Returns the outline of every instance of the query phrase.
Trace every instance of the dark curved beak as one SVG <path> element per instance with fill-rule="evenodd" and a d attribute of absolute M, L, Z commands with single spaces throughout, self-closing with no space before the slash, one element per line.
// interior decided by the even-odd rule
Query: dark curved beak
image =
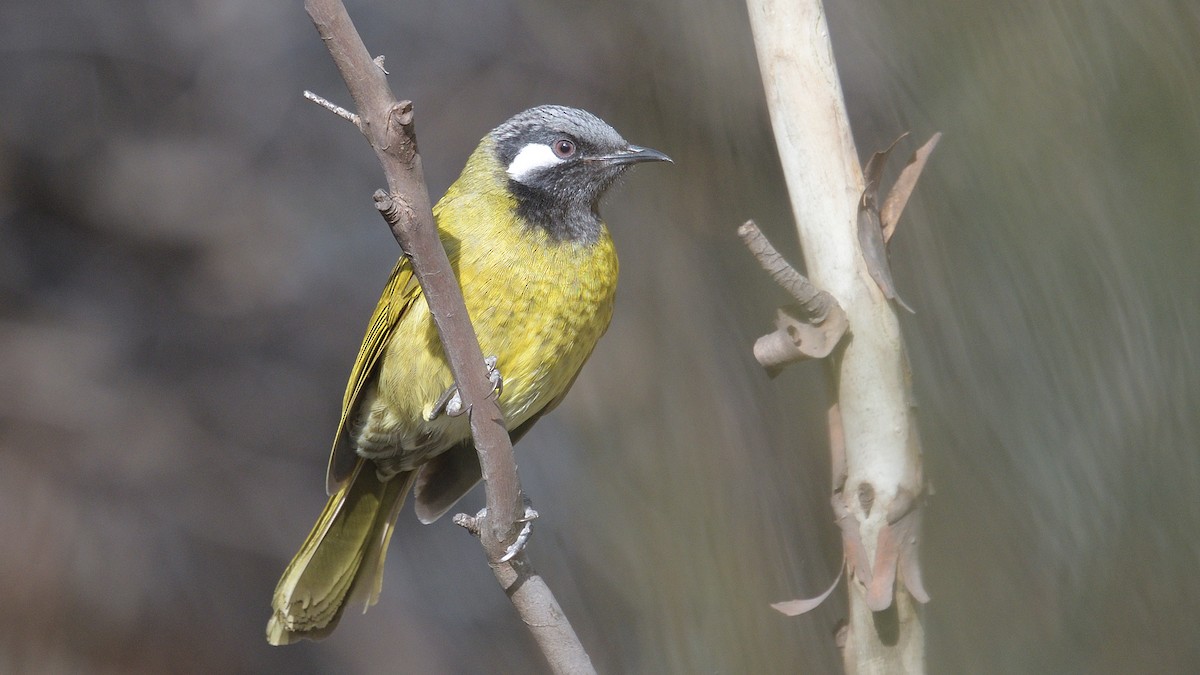
<path fill-rule="evenodd" d="M 594 158 L 599 161 L 614 165 L 622 165 L 653 161 L 662 161 L 673 163 L 670 157 L 660 151 L 635 145 L 630 145 L 615 153 Z"/>

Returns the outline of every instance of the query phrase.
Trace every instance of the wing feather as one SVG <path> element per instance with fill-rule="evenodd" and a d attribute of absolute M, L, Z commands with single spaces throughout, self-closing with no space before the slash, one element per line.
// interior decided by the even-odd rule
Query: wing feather
<path fill-rule="evenodd" d="M 407 257 L 401 257 L 392 272 L 368 325 L 367 331 L 352 368 L 344 397 L 341 415 L 330 458 L 327 473 L 327 492 L 332 495 L 353 475 L 358 457 L 349 436 L 347 426 L 354 414 L 361 395 L 375 377 L 379 359 L 386 348 L 397 324 L 421 293 L 420 287 L 412 273 Z"/>

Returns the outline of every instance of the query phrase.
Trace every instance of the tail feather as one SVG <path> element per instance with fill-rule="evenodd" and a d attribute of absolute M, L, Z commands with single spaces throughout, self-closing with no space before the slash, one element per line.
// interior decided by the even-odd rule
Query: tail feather
<path fill-rule="evenodd" d="M 364 611 L 378 600 L 381 589 L 385 555 L 397 515 L 413 480 L 413 473 L 398 475 L 387 481 L 380 481 L 371 461 L 360 459 L 352 475 L 338 491 L 331 496 L 313 529 L 283 574 L 273 596 L 273 614 L 267 626 L 267 640 L 274 645 L 288 644 L 303 639 L 321 639 L 332 632 L 348 603 L 363 602 Z"/>

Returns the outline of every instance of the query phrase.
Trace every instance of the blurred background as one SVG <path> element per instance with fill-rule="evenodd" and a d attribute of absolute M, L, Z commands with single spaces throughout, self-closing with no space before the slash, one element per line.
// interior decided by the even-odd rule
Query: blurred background
<path fill-rule="evenodd" d="M 0 672 L 540 672 L 543 661 L 488 570 L 476 541 L 446 521 L 422 528 L 406 510 L 393 540 L 382 601 L 366 615 L 349 614 L 328 641 L 273 649 L 263 640 L 272 588 L 324 503 L 323 473 L 348 370 L 397 248 L 369 199 L 383 177 L 367 145 L 350 126 L 300 98 L 306 88 L 346 103 L 345 89 L 300 4 L 228 0 L 106 3 L 49 0 L 0 4 L 0 607 Z M 1200 263 L 1200 5 L 1169 0 L 1019 3 L 931 0 L 905 3 L 829 3 L 829 23 L 861 156 L 912 130 L 901 157 L 938 129 L 945 133 L 891 246 L 897 286 L 918 313 L 904 316 L 930 480 L 924 559 L 929 671 L 936 673 L 1185 672 L 1200 659 Z M 636 143 L 667 151 L 677 164 L 637 168 L 603 207 L 623 261 L 616 318 L 567 400 L 518 447 L 524 487 L 541 513 L 530 551 L 603 672 L 838 672 L 833 632 L 847 609 L 841 592 L 811 615 L 785 619 L 767 603 L 816 594 L 835 576 L 842 551 L 830 512 L 822 368 L 806 363 L 768 381 L 749 353 L 784 299 L 735 238 L 735 226 L 752 216 L 790 259 L 800 260 L 743 5 L 712 0 L 347 3 L 371 51 L 387 55 L 394 90 L 416 102 L 421 149 L 435 198 L 451 182 L 481 135 L 520 109 L 551 101 L 591 109 Z"/>

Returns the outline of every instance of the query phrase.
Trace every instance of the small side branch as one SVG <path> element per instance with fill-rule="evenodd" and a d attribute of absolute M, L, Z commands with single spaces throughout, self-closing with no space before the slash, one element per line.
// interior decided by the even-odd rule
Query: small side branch
<path fill-rule="evenodd" d="M 796 299 L 798 304 L 781 307 L 777 313 L 776 330 L 759 338 L 754 345 L 753 355 L 772 377 L 776 376 L 786 366 L 797 361 L 828 356 L 841 340 L 848 326 L 845 313 L 832 295 L 818 288 L 790 265 L 774 247 L 753 221 L 749 220 L 738 228 L 738 234 L 754 256 L 777 283 Z"/>
<path fill-rule="evenodd" d="M 315 103 L 355 125 L 360 131 L 364 131 L 358 115 L 306 89 L 303 93 L 304 98 Z"/>
<path fill-rule="evenodd" d="M 817 323 L 823 322 L 838 303 L 830 294 L 819 289 L 793 267 L 773 246 L 753 220 L 749 220 L 737 229 L 742 240 L 762 266 L 781 287 L 796 299 L 802 309 Z"/>

